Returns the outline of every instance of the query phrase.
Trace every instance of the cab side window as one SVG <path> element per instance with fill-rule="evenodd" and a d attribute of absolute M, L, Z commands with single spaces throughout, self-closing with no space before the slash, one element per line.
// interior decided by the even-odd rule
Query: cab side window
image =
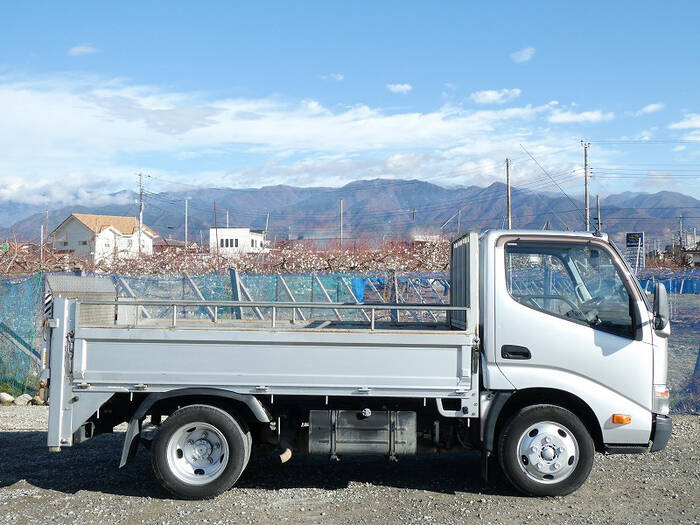
<path fill-rule="evenodd" d="M 609 254 L 601 248 L 588 244 L 556 243 L 509 243 L 506 247 L 506 277 L 508 291 L 515 300 L 526 306 L 581 324 L 586 324 L 596 329 L 634 339 L 634 326 L 633 303 Z"/>
<path fill-rule="evenodd" d="M 508 269 L 508 290 L 517 301 L 540 310 L 559 315 L 566 315 L 575 305 L 575 285 L 566 270 L 562 261 L 550 254 L 534 253 L 516 253 L 508 255 L 509 260 Z"/>

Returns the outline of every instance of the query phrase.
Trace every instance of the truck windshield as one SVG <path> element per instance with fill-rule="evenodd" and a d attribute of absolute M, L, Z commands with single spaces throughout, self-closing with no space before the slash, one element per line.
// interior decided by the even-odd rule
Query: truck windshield
<path fill-rule="evenodd" d="M 540 243 L 514 242 L 506 245 L 506 273 L 508 290 L 513 298 L 524 305 L 570 321 L 591 326 L 597 329 L 630 338 L 634 338 L 634 327 L 632 302 L 609 252 L 594 245 L 578 243 Z"/>

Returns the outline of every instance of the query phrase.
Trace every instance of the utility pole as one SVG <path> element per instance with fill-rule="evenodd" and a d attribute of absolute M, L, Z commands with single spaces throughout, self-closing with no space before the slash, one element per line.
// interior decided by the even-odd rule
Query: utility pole
<path fill-rule="evenodd" d="M 339 218 L 339 247 L 342 252 L 343 240 L 343 199 L 340 199 Z"/>
<path fill-rule="evenodd" d="M 44 258 L 44 226 L 45 225 L 41 224 L 40 233 L 40 263 L 43 268 Z"/>
<path fill-rule="evenodd" d="M 683 250 L 684 246 L 684 242 L 683 223 L 683 218 L 682 213 L 679 217 L 679 250 Z"/>
<path fill-rule="evenodd" d="M 49 232 L 49 210 L 46 211 L 45 226 L 45 230 L 44 228 L 46 238 L 45 240 L 48 244 L 50 235 Z"/>
<path fill-rule="evenodd" d="M 226 228 L 229 228 L 229 212 L 230 211 L 226 210 Z"/>
<path fill-rule="evenodd" d="M 458 236 L 461 231 L 461 209 L 462 208 L 458 209 L 457 222 L 457 234 Z"/>
<path fill-rule="evenodd" d="M 143 176 L 140 172 L 138 175 L 139 179 L 139 220 L 138 243 L 138 251 L 139 259 L 141 256 L 141 246 L 143 223 Z"/>
<path fill-rule="evenodd" d="M 585 230 L 590 232 L 590 219 L 589 196 L 589 183 L 588 160 L 588 149 L 590 144 L 586 142 L 580 141 L 584 149 L 584 193 L 585 207 Z"/>
<path fill-rule="evenodd" d="M 675 259 L 675 234 L 672 234 L 672 246 L 671 244 L 672 249 L 671 251 L 672 257 L 672 261 L 674 257 Z"/>
<path fill-rule="evenodd" d="M 511 194 L 510 171 L 510 159 L 506 157 L 506 174 L 507 196 L 507 225 L 509 230 L 512 229 L 512 222 L 511 199 Z"/>
<path fill-rule="evenodd" d="M 602 224 L 601 213 L 599 196 L 600 195 L 596 194 L 596 198 L 597 218 L 597 231 L 600 232 L 602 231 Z"/>
<path fill-rule="evenodd" d="M 413 208 L 412 211 L 412 221 L 415 222 L 415 208 Z"/>
<path fill-rule="evenodd" d="M 219 242 L 218 235 L 217 214 L 216 203 L 214 200 L 213 206 L 215 207 L 213 209 L 214 213 L 215 239 L 216 249 L 217 263 L 217 267 L 218 269 L 219 261 Z"/>
<path fill-rule="evenodd" d="M 185 199 L 184 218 L 184 240 L 185 250 L 187 250 L 188 244 L 188 199 Z"/>

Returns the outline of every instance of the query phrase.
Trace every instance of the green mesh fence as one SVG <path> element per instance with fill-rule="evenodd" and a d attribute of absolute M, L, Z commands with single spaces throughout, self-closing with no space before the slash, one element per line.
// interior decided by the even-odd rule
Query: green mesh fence
<path fill-rule="evenodd" d="M 302 310 L 307 319 L 332 319 L 335 313 L 321 304 L 329 301 L 344 303 L 376 303 L 384 301 L 395 301 L 398 292 L 400 302 L 430 303 L 449 302 L 449 285 L 445 274 L 401 273 L 396 276 L 396 286 L 392 286 L 394 275 L 390 272 L 370 273 L 330 273 L 273 275 L 239 274 L 240 281 L 254 301 L 291 301 L 290 292 L 296 301 L 320 303 L 318 308 Z M 42 337 L 44 275 L 36 274 L 31 276 L 14 279 L 0 279 L 0 390 L 15 394 L 34 391 L 38 386 L 38 375 L 44 343 Z M 693 375 L 694 370 L 700 370 L 700 359 L 698 355 L 700 295 L 682 295 L 671 286 L 673 308 L 672 333 L 669 343 L 669 384 L 672 388 L 676 410 L 686 412 L 700 409 L 698 374 Z M 227 273 L 173 278 L 141 278 L 112 276 L 119 297 L 133 297 L 145 299 L 173 299 L 196 300 L 201 296 L 207 300 L 233 300 L 235 295 L 232 285 L 233 276 Z M 207 318 L 208 312 L 203 308 L 194 307 L 183 313 L 187 317 Z M 361 320 L 359 312 L 341 311 L 342 318 L 350 320 Z M 241 312 L 244 318 L 252 319 L 256 314 L 248 307 Z M 235 312 L 222 309 L 218 312 L 221 317 L 231 316 Z M 277 312 L 279 320 L 286 318 L 291 312 Z M 261 309 L 268 319 L 271 312 Z M 151 310 L 155 316 L 160 312 Z"/>
<path fill-rule="evenodd" d="M 42 332 L 41 327 L 43 300 L 42 302 L 43 275 L 39 273 L 28 277 L 13 279 L 0 279 L 0 391 L 16 394 L 35 391 L 38 387 L 38 375 L 41 363 Z"/>
<path fill-rule="evenodd" d="M 339 302 L 354 303 L 357 296 L 351 292 L 355 275 L 334 273 L 335 274 L 292 274 L 278 275 L 256 274 L 239 274 L 240 300 L 247 300 L 246 292 L 253 301 L 288 301 L 325 303 L 330 302 Z M 213 301 L 219 300 L 228 301 L 237 299 L 232 284 L 236 279 L 232 274 L 210 274 L 198 276 L 175 278 L 154 278 L 114 277 L 119 296 L 154 299 L 168 299 L 197 300 L 201 297 Z M 304 315 L 317 319 L 331 318 L 335 315 L 332 309 L 317 308 L 312 312 L 308 309 L 303 309 Z M 207 317 L 207 311 L 203 308 L 185 308 L 180 315 L 184 317 Z M 155 317 L 168 316 L 168 309 L 149 306 L 149 313 Z M 243 318 L 253 319 L 256 314 L 252 308 L 242 308 L 241 314 Z M 235 313 L 232 309 L 219 309 L 220 318 L 232 317 Z M 372 277 L 376 283 L 375 287 L 382 290 L 387 276 L 379 278 Z M 353 319 L 359 316 L 358 312 L 343 311 L 343 318 Z M 281 311 L 277 313 L 280 320 L 292 316 L 291 311 Z M 262 315 L 269 315 L 268 309 L 261 308 Z"/>

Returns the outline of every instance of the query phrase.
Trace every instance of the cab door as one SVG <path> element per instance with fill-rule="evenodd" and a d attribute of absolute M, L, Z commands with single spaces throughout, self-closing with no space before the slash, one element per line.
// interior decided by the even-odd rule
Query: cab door
<path fill-rule="evenodd" d="M 618 258 L 606 243 L 568 238 L 548 240 L 504 237 L 495 245 L 495 348 L 498 367 L 515 388 L 551 388 L 574 394 L 592 408 L 599 420 L 606 443 L 644 443 L 648 441 L 651 423 L 653 357 L 650 326 L 640 309 L 641 299 L 627 278 Z M 612 413 L 624 413 L 632 416 L 632 422 L 623 429 L 612 423 Z"/>

